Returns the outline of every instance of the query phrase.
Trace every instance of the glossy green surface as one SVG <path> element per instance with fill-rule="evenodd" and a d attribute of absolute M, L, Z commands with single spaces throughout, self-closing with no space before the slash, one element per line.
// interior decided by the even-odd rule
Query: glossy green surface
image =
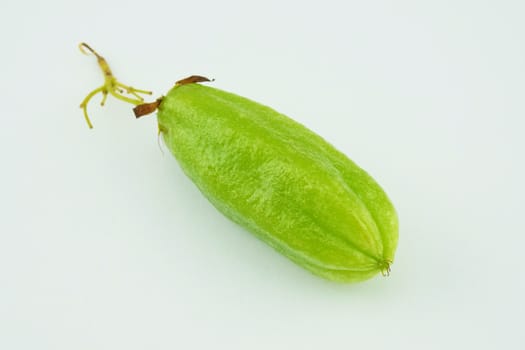
<path fill-rule="evenodd" d="M 383 190 L 368 174 L 323 139 L 297 122 L 267 107 L 237 95 L 199 84 L 189 84 L 174 87 L 163 100 L 158 109 L 158 122 L 165 142 L 185 172 L 215 207 L 233 221 L 241 225 L 284 255 L 315 274 L 331 280 L 349 282 L 365 280 L 381 272 L 385 273 L 393 260 L 398 238 L 398 224 L 396 212 Z"/>

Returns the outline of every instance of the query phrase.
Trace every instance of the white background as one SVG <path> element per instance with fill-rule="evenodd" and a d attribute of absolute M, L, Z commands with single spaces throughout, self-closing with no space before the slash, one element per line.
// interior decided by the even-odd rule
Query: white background
<path fill-rule="evenodd" d="M 30 2 L 3 0 L 0 6 L 1 71 L 0 86 L 0 349 L 73 349 L 78 350 L 161 349 L 524 349 L 524 230 L 525 5 L 522 0 L 375 1 L 177 1 L 36 1 Z M 167 150 L 159 150 L 155 117 L 134 118 L 128 105 L 112 99 L 101 109 L 98 96 L 89 107 L 95 129 L 87 129 L 78 105 L 85 95 L 103 81 L 94 57 L 80 54 L 78 42 L 87 41 L 109 61 L 116 76 L 125 83 L 154 90 L 156 97 L 166 93 L 175 81 L 195 73 L 215 78 L 214 86 L 260 101 L 290 116 L 319 133 L 372 174 L 386 190 L 398 209 L 401 225 L 399 247 L 391 275 L 352 285 L 339 285 L 311 276 L 220 215 L 187 179 Z"/>

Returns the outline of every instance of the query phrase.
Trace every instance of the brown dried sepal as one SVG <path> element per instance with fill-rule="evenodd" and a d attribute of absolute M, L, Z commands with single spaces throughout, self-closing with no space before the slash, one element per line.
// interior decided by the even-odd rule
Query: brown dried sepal
<path fill-rule="evenodd" d="M 194 83 L 205 82 L 209 82 L 214 80 L 212 79 L 211 81 L 209 78 L 197 75 L 193 75 L 178 81 L 174 84 L 179 85 L 184 85 Z"/>
<path fill-rule="evenodd" d="M 137 119 L 138 118 L 150 114 L 156 111 L 160 104 L 162 100 L 162 98 L 160 98 L 155 101 L 150 103 L 145 103 L 138 105 L 137 106 L 133 108 L 134 113 Z"/>

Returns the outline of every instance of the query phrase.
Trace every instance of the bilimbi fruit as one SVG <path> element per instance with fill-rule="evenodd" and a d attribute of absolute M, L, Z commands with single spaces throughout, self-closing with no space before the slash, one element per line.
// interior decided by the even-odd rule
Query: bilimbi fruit
<path fill-rule="evenodd" d="M 148 91 L 136 89 L 118 82 L 113 76 L 105 59 L 83 42 L 79 47 L 95 55 L 105 76 L 105 84 L 90 93 L 81 104 L 87 124 L 92 127 L 87 112 L 87 104 L 95 94 L 103 93 L 103 104 L 108 94 L 135 105 L 134 111 L 137 117 L 157 111 L 158 129 L 167 147 L 177 160 L 185 173 L 217 210 L 294 262 L 318 276 L 338 282 L 354 282 L 366 280 L 379 273 L 389 274 L 398 240 L 398 218 L 391 201 L 374 179 L 347 157 L 318 135 L 292 119 L 268 107 L 241 96 L 200 84 L 210 80 L 200 76 L 191 76 L 176 83 L 166 95 L 150 103 L 144 103 L 140 94 L 152 94 Z"/>

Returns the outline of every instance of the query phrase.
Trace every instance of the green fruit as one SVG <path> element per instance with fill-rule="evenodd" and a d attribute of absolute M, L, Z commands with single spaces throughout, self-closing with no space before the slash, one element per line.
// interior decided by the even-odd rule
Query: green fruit
<path fill-rule="evenodd" d="M 215 207 L 227 217 L 242 226 L 294 262 L 317 275 L 334 281 L 353 282 L 365 280 L 380 272 L 387 274 L 393 261 L 398 238 L 398 223 L 395 209 L 381 187 L 363 170 L 319 136 L 300 124 L 270 108 L 237 95 L 194 83 L 202 77 L 191 77 L 180 82 L 164 97 L 156 102 L 137 107 L 150 111 L 157 108 L 159 129 L 167 146 L 176 158 L 187 175 Z"/>

